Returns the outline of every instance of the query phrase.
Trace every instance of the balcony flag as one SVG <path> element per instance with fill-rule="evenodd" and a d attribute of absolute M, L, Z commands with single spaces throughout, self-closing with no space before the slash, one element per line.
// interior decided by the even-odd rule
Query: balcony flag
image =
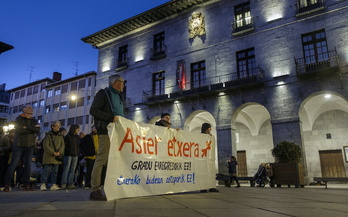
<path fill-rule="evenodd" d="M 178 61 L 177 64 L 177 79 L 178 87 L 182 90 L 186 89 L 185 88 L 186 82 L 186 77 L 184 65 L 184 61 Z"/>

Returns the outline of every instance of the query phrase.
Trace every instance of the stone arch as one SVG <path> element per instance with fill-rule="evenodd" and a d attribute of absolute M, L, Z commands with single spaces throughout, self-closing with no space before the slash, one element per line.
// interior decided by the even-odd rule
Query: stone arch
<path fill-rule="evenodd" d="M 273 138 L 272 133 L 271 118 L 270 113 L 267 108 L 260 104 L 255 102 L 250 102 L 242 105 L 237 108 L 232 115 L 231 119 L 232 133 L 232 150 L 233 155 L 237 155 L 237 151 L 245 152 L 245 160 L 244 164 L 246 164 L 247 171 L 243 171 L 249 176 L 252 176 L 256 173 L 258 168 L 261 163 L 274 162 L 274 158 L 271 154 L 271 150 L 273 147 Z"/>
<path fill-rule="evenodd" d="M 161 116 L 156 116 L 154 117 L 148 121 L 148 124 L 156 124 L 154 123 L 161 119 Z"/>
<path fill-rule="evenodd" d="M 301 104 L 299 111 L 299 117 L 301 125 L 302 150 L 303 154 L 303 160 L 306 170 L 307 183 L 308 183 L 313 181 L 313 177 L 322 176 L 320 156 L 320 151 L 341 150 L 344 145 L 346 145 L 346 136 L 348 129 L 348 102 L 346 98 L 338 93 L 330 91 L 319 91 L 308 96 Z M 348 163 L 344 161 L 344 166 L 347 175 L 348 167 Z"/>
<path fill-rule="evenodd" d="M 215 140 L 215 159 L 216 171 L 218 171 L 218 151 L 216 128 L 216 123 L 215 119 L 213 115 L 207 111 L 203 110 L 199 110 L 192 112 L 186 119 L 184 123 L 184 130 L 188 130 L 188 131 L 197 133 L 201 133 L 201 126 L 203 123 L 207 123 L 211 124 L 212 131 L 211 132 L 213 136 L 214 134 Z"/>

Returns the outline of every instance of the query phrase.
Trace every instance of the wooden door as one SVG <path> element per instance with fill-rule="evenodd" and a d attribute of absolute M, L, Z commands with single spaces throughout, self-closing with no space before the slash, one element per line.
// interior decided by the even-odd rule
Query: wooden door
<path fill-rule="evenodd" d="M 246 151 L 237 151 L 238 170 L 238 176 L 241 177 L 247 177 L 248 175 L 247 166 L 246 155 Z"/>
<path fill-rule="evenodd" d="M 322 173 L 322 177 L 346 177 L 346 175 L 343 158 L 342 154 L 342 150 L 327 150 L 323 151 L 319 151 L 321 168 Z"/>

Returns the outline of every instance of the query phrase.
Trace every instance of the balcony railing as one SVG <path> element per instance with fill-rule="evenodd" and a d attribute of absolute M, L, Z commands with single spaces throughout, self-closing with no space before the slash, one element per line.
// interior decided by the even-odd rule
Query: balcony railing
<path fill-rule="evenodd" d="M 160 47 L 152 48 L 150 51 L 150 59 L 153 60 L 161 59 L 166 57 L 166 45 L 164 45 Z"/>
<path fill-rule="evenodd" d="M 337 54 L 336 49 L 331 51 L 330 51 L 324 55 L 322 59 L 313 61 L 310 62 L 305 60 L 314 59 L 319 59 L 314 56 L 310 57 L 295 58 L 296 72 L 298 77 L 304 77 L 313 75 L 318 73 L 321 74 L 328 74 L 333 73 L 337 71 L 339 66 L 339 57 Z"/>
<path fill-rule="evenodd" d="M 309 5 L 305 5 L 303 2 L 303 0 L 299 0 L 297 5 L 296 6 L 296 16 L 300 16 L 315 12 L 321 10 L 323 10 L 325 7 L 325 0 L 317 0 L 317 2 Z"/>
<path fill-rule="evenodd" d="M 254 22 L 253 17 L 249 17 L 244 20 L 234 21 L 232 24 L 233 28 L 232 30 L 232 34 L 235 35 L 241 34 L 254 30 Z"/>
<path fill-rule="evenodd" d="M 259 86 L 263 84 L 263 70 L 259 67 L 255 67 L 257 68 L 252 69 L 250 74 L 246 76 L 242 77 L 238 76 L 238 73 L 234 73 L 222 75 L 204 79 L 205 80 L 201 82 L 205 85 L 198 86 L 200 87 L 191 88 L 191 82 L 185 83 L 185 87 L 182 91 L 178 86 L 173 86 L 165 88 L 164 91 L 155 91 L 157 92 L 165 93 L 160 95 L 153 94 L 153 91 L 144 92 L 143 97 L 143 102 L 147 104 L 176 100 L 182 98 L 189 97 L 193 97 L 197 95 L 206 95 L 211 94 L 222 91 L 228 90 L 232 90 L 249 88 Z"/>

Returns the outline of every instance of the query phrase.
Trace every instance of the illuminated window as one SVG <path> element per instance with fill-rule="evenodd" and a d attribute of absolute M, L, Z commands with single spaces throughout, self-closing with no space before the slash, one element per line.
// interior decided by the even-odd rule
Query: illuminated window
<path fill-rule="evenodd" d="M 205 61 L 199 61 L 201 62 L 192 63 L 191 66 L 191 88 L 196 88 L 200 87 L 205 86 L 206 80 L 206 72 Z"/>
<path fill-rule="evenodd" d="M 245 2 L 234 7 L 235 22 L 234 23 L 234 31 L 237 32 L 252 28 L 252 20 L 250 8 L 250 4 L 249 2 Z"/>
<path fill-rule="evenodd" d="M 61 102 L 60 105 L 60 110 L 66 110 L 67 108 L 67 102 Z"/>
<path fill-rule="evenodd" d="M 53 104 L 53 112 L 59 112 L 59 103 L 55 103 L 57 104 Z"/>
<path fill-rule="evenodd" d="M 328 61 L 329 57 L 327 44 L 325 30 L 323 29 L 321 30 L 305 34 L 302 35 L 302 42 L 305 61 L 306 64 L 311 64 L 321 62 Z"/>
<path fill-rule="evenodd" d="M 61 87 L 55 87 L 54 93 L 55 97 L 56 95 L 60 95 L 61 93 Z"/>
<path fill-rule="evenodd" d="M 47 91 L 47 97 L 52 97 L 53 94 L 53 90 L 51 89 Z"/>
<path fill-rule="evenodd" d="M 162 71 L 153 74 L 153 83 L 152 94 L 155 95 L 161 95 L 165 93 L 165 73 L 166 72 Z"/>
<path fill-rule="evenodd" d="M 45 100 L 40 100 L 39 108 L 40 107 L 44 107 L 45 105 Z"/>
<path fill-rule="evenodd" d="M 37 108 L 38 106 L 38 102 L 36 101 L 37 102 L 33 102 L 32 105 L 33 108 Z"/>
<path fill-rule="evenodd" d="M 237 59 L 237 66 L 238 78 L 246 78 L 256 74 L 257 66 L 256 67 L 255 53 L 254 48 L 250 48 L 245 50 L 239 51 L 236 53 Z"/>
<path fill-rule="evenodd" d="M 46 106 L 45 111 L 46 114 L 50 112 L 51 109 L 50 106 Z"/>
<path fill-rule="evenodd" d="M 324 2 L 326 1 L 324 0 L 298 0 L 297 7 L 296 11 L 297 15 L 300 15 L 301 13 L 306 14 L 320 10 L 324 9 L 325 7 Z"/>

